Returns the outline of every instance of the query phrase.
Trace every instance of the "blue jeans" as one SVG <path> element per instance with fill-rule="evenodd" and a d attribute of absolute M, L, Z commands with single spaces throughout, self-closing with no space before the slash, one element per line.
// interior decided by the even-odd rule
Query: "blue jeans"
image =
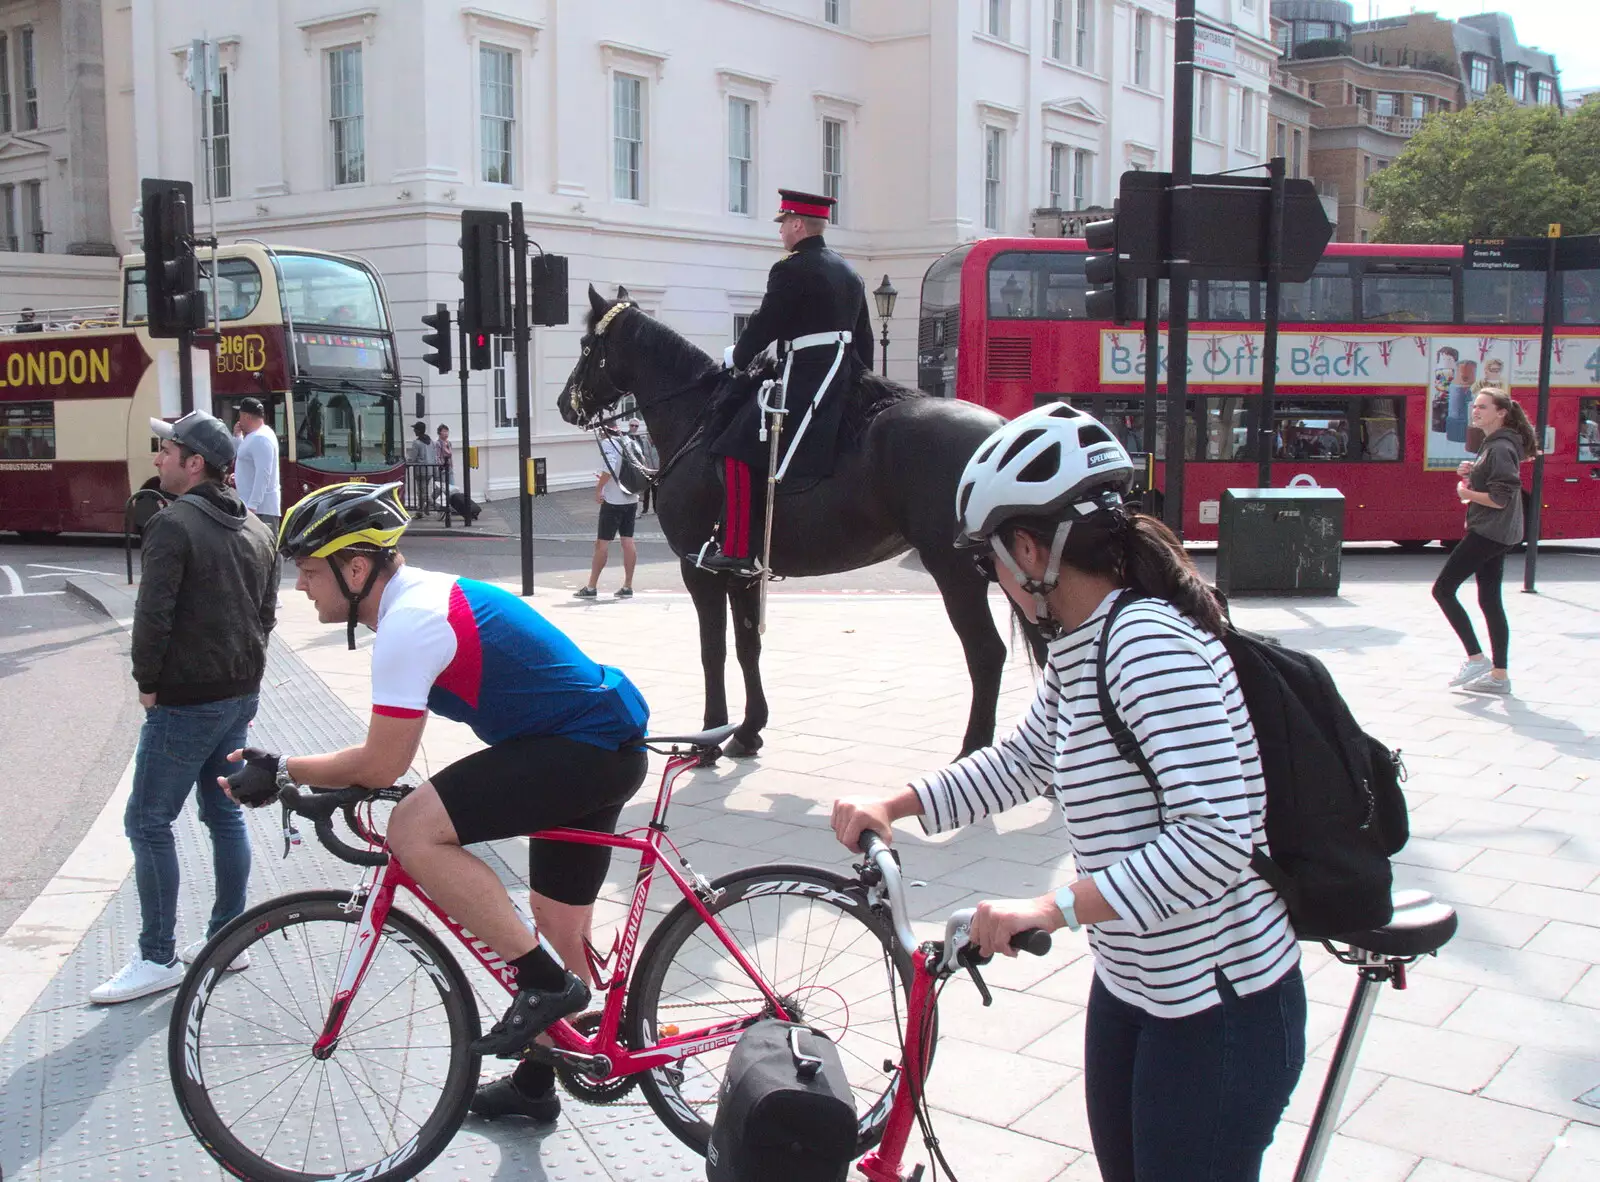
<path fill-rule="evenodd" d="M 1091 1135 L 1103 1182 L 1258 1182 L 1262 1158 L 1305 1062 L 1306 997 L 1298 966 L 1272 986 L 1241 999 L 1218 973 L 1222 1004 L 1182 1019 L 1158 1018 L 1113 996 L 1096 976 L 1091 992 L 1086 1020 L 1085 1085 Z"/>
<path fill-rule="evenodd" d="M 258 695 L 250 695 L 190 706 L 154 706 L 147 710 L 135 759 L 133 786 L 125 814 L 125 831 L 133 848 L 135 876 L 141 907 L 140 955 L 163 965 L 174 960 L 179 871 L 172 826 L 192 788 L 199 783 L 199 815 L 211 834 L 217 891 L 207 934 L 213 935 L 244 910 L 251 860 L 249 843 L 240 807 L 226 796 L 215 780 L 239 769 L 227 754 L 246 745 L 247 726 L 257 711 Z"/>

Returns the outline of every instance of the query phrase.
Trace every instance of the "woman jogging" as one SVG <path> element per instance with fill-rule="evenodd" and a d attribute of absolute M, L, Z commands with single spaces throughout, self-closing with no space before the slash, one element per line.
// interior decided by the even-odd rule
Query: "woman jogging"
<path fill-rule="evenodd" d="M 1454 547 L 1433 586 L 1432 594 L 1466 650 L 1466 658 L 1449 685 L 1473 693 L 1510 694 L 1511 686 L 1508 670 L 1509 627 L 1501 595 L 1505 554 L 1524 538 L 1524 517 L 1519 469 L 1523 459 L 1535 453 L 1536 433 L 1520 405 L 1501 389 L 1484 387 L 1476 394 L 1470 412 L 1472 425 L 1480 430 L 1485 438 L 1476 461 L 1464 461 L 1458 468 L 1457 496 L 1466 506 L 1466 536 Z M 1469 576 L 1476 576 L 1479 603 L 1489 635 L 1492 660 L 1485 657 L 1467 613 L 1457 598 L 1458 589 Z"/>
<path fill-rule="evenodd" d="M 1221 636 L 1223 613 L 1170 530 L 1123 505 L 1133 467 L 1127 454 L 1102 424 L 1062 403 L 1031 411 L 997 430 L 969 462 L 958 487 L 958 528 L 982 566 L 1052 639 L 1032 707 L 1011 736 L 889 796 L 841 798 L 832 809 L 835 834 L 851 850 L 868 828 L 890 840 L 892 821 L 915 815 L 928 833 L 951 830 L 1052 791 L 1060 805 L 1078 878 L 1050 895 L 980 904 L 970 934 L 985 952 L 1011 955 L 1009 937 L 1028 928 L 1087 927 L 1096 969 L 1087 1008 L 1085 1063 L 1088 1120 L 1101 1176 L 1108 1182 L 1253 1182 L 1304 1062 L 1306 1001 L 1295 938 L 1283 900 L 1250 868 L 1251 848 L 1264 844 L 1265 794 L 1255 734 Z M 1101 716 L 1097 688 L 1098 647 L 1109 613 L 1126 588 L 1137 598 L 1118 613 L 1107 638 L 1106 679 L 1114 705 L 1154 769 L 1159 788 L 1119 754 Z"/>

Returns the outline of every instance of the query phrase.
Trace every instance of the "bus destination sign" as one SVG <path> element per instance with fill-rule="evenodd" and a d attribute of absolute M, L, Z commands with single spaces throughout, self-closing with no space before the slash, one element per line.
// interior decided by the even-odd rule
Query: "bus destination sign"
<path fill-rule="evenodd" d="M 1491 271 L 1545 271 L 1549 245 L 1548 238 L 1525 237 L 1480 238 L 1468 239 L 1463 249 L 1463 267 L 1468 270 Z"/>

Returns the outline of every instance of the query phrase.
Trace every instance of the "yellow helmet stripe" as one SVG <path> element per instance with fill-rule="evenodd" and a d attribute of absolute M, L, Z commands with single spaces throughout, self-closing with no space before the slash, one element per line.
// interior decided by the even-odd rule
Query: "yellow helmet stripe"
<path fill-rule="evenodd" d="M 385 549 L 394 549 L 405 531 L 405 525 L 387 530 L 363 529 L 339 536 L 312 553 L 311 558 L 324 558 L 342 549 L 355 544 L 363 543 L 372 545 Z"/>

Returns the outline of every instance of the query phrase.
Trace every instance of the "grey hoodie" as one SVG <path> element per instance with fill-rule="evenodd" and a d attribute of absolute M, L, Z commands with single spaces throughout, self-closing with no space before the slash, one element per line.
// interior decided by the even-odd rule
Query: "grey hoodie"
<path fill-rule="evenodd" d="M 135 613 L 132 646 L 133 674 L 141 693 L 154 693 L 160 706 L 194 705 L 258 692 L 264 667 L 267 641 L 274 624 L 279 563 L 271 530 L 257 517 L 247 512 L 233 489 L 206 481 L 185 494 L 155 516 L 145 528 L 141 548 L 142 574 Z"/>
<path fill-rule="evenodd" d="M 1520 466 L 1524 457 L 1520 435 L 1510 428 L 1503 427 L 1486 438 L 1466 482 L 1471 489 L 1488 494 L 1501 508 L 1469 502 L 1466 511 L 1466 526 L 1469 531 L 1506 546 L 1513 546 L 1523 540 L 1524 520 Z"/>

